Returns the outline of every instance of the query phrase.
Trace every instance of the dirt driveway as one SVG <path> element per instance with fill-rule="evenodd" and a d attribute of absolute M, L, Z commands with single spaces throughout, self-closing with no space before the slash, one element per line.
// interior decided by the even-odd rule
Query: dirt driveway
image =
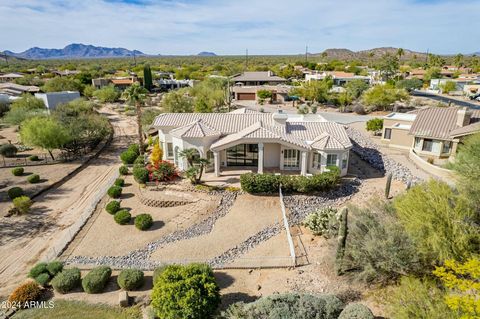
<path fill-rule="evenodd" d="M 24 279 L 29 268 L 44 257 L 53 243 L 59 240 L 63 234 L 63 230 L 67 229 L 76 221 L 78 217 L 97 195 L 98 190 L 106 187 L 109 180 L 119 167 L 120 162 L 118 157 L 119 153 L 134 136 L 136 129 L 134 119 L 121 117 L 108 108 L 103 108 L 99 110 L 109 118 L 114 128 L 115 134 L 111 145 L 102 152 L 99 157 L 91 161 L 87 166 L 68 181 L 36 198 L 35 203 L 32 207 L 32 214 L 20 217 L 0 218 L 0 300 L 9 294 L 16 285 Z"/>

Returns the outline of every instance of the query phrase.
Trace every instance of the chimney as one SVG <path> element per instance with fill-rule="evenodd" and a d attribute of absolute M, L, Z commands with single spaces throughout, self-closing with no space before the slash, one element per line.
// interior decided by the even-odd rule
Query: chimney
<path fill-rule="evenodd" d="M 282 110 L 278 110 L 278 112 L 274 113 L 272 113 L 272 117 L 274 121 L 275 126 L 279 126 L 284 127 L 286 126 L 286 122 L 288 118 L 288 115 L 282 112 Z"/>
<path fill-rule="evenodd" d="M 457 123 L 456 121 L 457 126 L 462 127 L 466 126 L 470 124 L 471 117 L 472 115 L 472 111 L 467 109 L 468 108 L 462 108 L 457 111 Z"/>

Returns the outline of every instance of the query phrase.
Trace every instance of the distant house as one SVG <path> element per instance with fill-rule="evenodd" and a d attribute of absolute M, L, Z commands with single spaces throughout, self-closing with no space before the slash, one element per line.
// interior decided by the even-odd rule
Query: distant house
<path fill-rule="evenodd" d="M 235 85 L 253 86 L 266 85 L 276 85 L 286 83 L 287 81 L 286 79 L 275 75 L 272 71 L 257 71 L 255 72 L 245 72 L 242 74 L 232 77 L 231 80 Z"/>
<path fill-rule="evenodd" d="M 421 68 L 416 68 L 418 69 L 412 69 L 406 73 L 406 79 L 411 79 L 416 78 L 422 80 L 423 80 L 426 73 L 426 70 Z"/>
<path fill-rule="evenodd" d="M 60 104 L 64 104 L 72 101 L 81 97 L 78 91 L 63 91 L 61 92 L 38 93 L 35 94 L 35 97 L 40 99 L 44 101 L 44 103 L 48 110 L 53 110 Z"/>
<path fill-rule="evenodd" d="M 54 74 L 60 76 L 67 76 L 76 75 L 80 73 L 81 73 L 81 71 L 73 70 L 64 70 L 62 71 L 56 70 L 51 72 Z"/>
<path fill-rule="evenodd" d="M 25 93 L 35 93 L 39 92 L 39 87 L 35 86 L 26 86 L 13 83 L 0 83 L 0 93 L 15 97 L 20 96 Z"/>
<path fill-rule="evenodd" d="M 183 80 L 179 80 L 171 78 L 172 79 L 163 79 L 157 80 L 155 81 L 160 89 L 167 90 L 177 89 L 187 87 L 193 87 L 196 81 L 192 80 L 186 80 L 188 79 Z"/>
<path fill-rule="evenodd" d="M 139 82 L 137 77 L 135 76 L 131 76 L 127 77 L 122 77 L 104 78 L 100 78 L 92 79 L 92 84 L 96 89 L 100 89 L 104 87 L 112 84 L 117 88 L 121 90 L 123 90 L 130 86 L 135 82 Z"/>
<path fill-rule="evenodd" d="M 272 103 L 284 103 L 287 99 L 289 93 L 292 87 L 285 85 L 276 85 L 278 86 L 270 85 L 263 85 L 259 86 L 233 86 L 231 89 L 233 94 L 233 98 L 238 101 L 253 100 L 253 101 L 258 100 L 257 92 L 265 90 L 272 92 L 272 97 L 271 99 Z"/>
<path fill-rule="evenodd" d="M 430 158 L 434 160 L 445 159 L 453 159 L 455 155 L 458 145 L 462 140 L 466 136 L 480 132 L 480 110 L 469 110 L 464 108 L 452 107 L 445 108 L 435 107 L 419 110 L 417 114 L 392 113 L 384 117 L 384 126 L 382 136 L 382 141 L 386 143 L 389 147 L 407 149 L 419 156 Z"/>
<path fill-rule="evenodd" d="M 353 73 L 338 71 L 318 71 L 310 74 L 306 74 L 305 79 L 307 81 L 318 80 L 322 80 L 328 77 L 330 77 L 333 81 L 334 86 L 343 86 L 347 83 L 353 80 L 362 80 L 369 84 L 371 83 L 371 77 L 365 76 L 356 75 Z"/>
<path fill-rule="evenodd" d="M 19 73 L 8 73 L 6 74 L 0 75 L 0 82 L 2 82 L 2 83 L 15 81 L 17 79 L 22 78 L 25 76 Z"/>

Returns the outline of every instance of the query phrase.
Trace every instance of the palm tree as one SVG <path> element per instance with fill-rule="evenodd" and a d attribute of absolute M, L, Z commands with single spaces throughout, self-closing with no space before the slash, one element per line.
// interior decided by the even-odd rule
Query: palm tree
<path fill-rule="evenodd" d="M 137 82 L 134 83 L 123 92 L 123 97 L 128 102 L 135 105 L 136 109 L 138 132 L 139 145 L 140 155 L 143 155 L 144 151 L 144 139 L 141 121 L 141 117 L 142 113 L 141 111 L 141 107 L 144 103 L 147 96 L 148 91 Z"/>
<path fill-rule="evenodd" d="M 194 148 L 190 148 L 188 149 L 182 150 L 179 154 L 179 156 L 186 159 L 189 166 L 189 167 L 193 167 L 195 163 L 196 159 L 200 158 L 198 150 Z"/>
<path fill-rule="evenodd" d="M 404 49 L 402 48 L 398 48 L 397 51 L 397 55 L 399 58 L 400 60 L 401 58 L 405 53 Z"/>

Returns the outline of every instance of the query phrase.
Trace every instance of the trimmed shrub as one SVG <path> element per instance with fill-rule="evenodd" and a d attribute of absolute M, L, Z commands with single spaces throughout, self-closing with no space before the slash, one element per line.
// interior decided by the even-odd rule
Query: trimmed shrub
<path fill-rule="evenodd" d="M 336 296 L 330 295 L 315 295 L 296 293 L 287 293 L 285 294 L 280 294 L 264 297 L 252 303 L 247 304 L 241 303 L 234 304 L 228 308 L 226 312 L 222 314 L 222 318 L 230 319 L 243 318 L 278 318 L 301 319 L 315 319 L 319 318 L 326 319 L 337 319 L 344 306 L 342 302 Z"/>
<path fill-rule="evenodd" d="M 136 215 L 134 223 L 136 228 L 140 230 L 146 230 L 152 227 L 153 223 L 153 219 L 151 215 L 149 214 L 141 214 L 137 216 Z"/>
<path fill-rule="evenodd" d="M 101 266 L 91 270 L 82 280 L 82 286 L 85 292 L 90 294 L 101 293 L 104 289 L 107 283 L 111 276 L 112 271 L 110 267 L 106 266 Z"/>
<path fill-rule="evenodd" d="M 48 262 L 47 269 L 49 274 L 53 277 L 55 276 L 63 270 L 63 262 L 59 261 L 53 261 L 49 263 Z"/>
<path fill-rule="evenodd" d="M 51 284 L 54 289 L 58 292 L 64 294 L 69 292 L 76 288 L 80 285 L 81 281 L 81 271 L 77 268 L 70 269 L 65 269 L 59 273 L 51 280 Z"/>
<path fill-rule="evenodd" d="M 21 214 L 26 214 L 30 212 L 30 207 L 31 207 L 33 203 L 31 199 L 27 196 L 20 196 L 13 199 L 13 204 L 17 212 Z"/>
<path fill-rule="evenodd" d="M 125 151 L 120 154 L 120 158 L 122 162 L 122 163 L 127 164 L 133 164 L 138 155 L 127 150 L 128 151 Z"/>
<path fill-rule="evenodd" d="M 27 181 L 32 184 L 38 183 L 40 180 L 40 176 L 37 174 L 33 174 L 27 177 Z"/>
<path fill-rule="evenodd" d="M 124 175 L 128 175 L 128 167 L 124 165 L 123 165 L 119 168 L 119 172 L 120 174 L 126 176 Z"/>
<path fill-rule="evenodd" d="M 24 171 L 24 168 L 22 167 L 16 167 L 11 170 L 11 171 L 14 176 L 19 176 L 23 175 Z"/>
<path fill-rule="evenodd" d="M 337 318 L 340 319 L 373 319 L 375 318 L 373 314 L 370 309 L 366 306 L 362 304 L 358 304 L 352 303 L 354 304 L 348 304 L 345 308 L 340 314 L 341 315 Z"/>
<path fill-rule="evenodd" d="M 39 157 L 36 155 L 32 155 L 27 158 L 31 161 L 39 161 Z"/>
<path fill-rule="evenodd" d="M 142 167 L 134 167 L 133 170 L 133 174 L 136 181 L 141 184 L 145 184 L 149 179 L 149 172 L 146 168 Z"/>
<path fill-rule="evenodd" d="M 43 273 L 41 274 L 35 278 L 34 278 L 37 283 L 41 286 L 44 287 L 48 286 L 49 283 L 51 278 L 49 274 L 47 273 Z"/>
<path fill-rule="evenodd" d="M 131 219 L 131 214 L 126 210 L 120 210 L 116 212 L 114 216 L 114 219 L 116 223 L 121 225 L 125 225 L 129 223 Z"/>
<path fill-rule="evenodd" d="M 161 266 L 154 269 L 153 276 L 152 275 L 153 284 L 155 284 L 159 277 L 165 270 L 168 267 L 165 265 L 163 266 Z"/>
<path fill-rule="evenodd" d="M 8 195 L 10 199 L 14 199 L 18 197 L 23 196 L 24 193 L 22 188 L 18 187 L 11 187 L 7 192 Z"/>
<path fill-rule="evenodd" d="M 114 183 L 115 186 L 124 187 L 125 183 L 125 180 L 121 178 L 117 178 Z"/>
<path fill-rule="evenodd" d="M 135 160 L 133 164 L 135 165 L 133 166 L 139 166 L 144 167 L 145 165 L 145 158 L 142 154 L 141 156 L 138 156 Z"/>
<path fill-rule="evenodd" d="M 121 197 L 122 193 L 122 188 L 119 186 L 114 185 L 109 188 L 107 192 L 108 196 L 112 198 L 117 198 Z"/>
<path fill-rule="evenodd" d="M 306 218 L 303 223 L 304 226 L 311 230 L 314 235 L 320 236 L 324 235 L 327 239 L 332 236 L 336 236 L 338 233 L 339 220 L 337 216 L 337 210 L 329 207 L 327 208 L 323 208 L 309 214 Z"/>
<path fill-rule="evenodd" d="M 42 291 L 38 284 L 32 281 L 29 281 L 17 287 L 9 297 L 8 301 L 16 305 L 23 309 L 22 305 L 28 304 L 30 302 L 37 301 L 41 298 Z"/>
<path fill-rule="evenodd" d="M 5 157 L 15 157 L 18 151 L 17 147 L 16 147 L 12 144 L 8 143 L 0 146 L 0 155 L 4 156 Z"/>
<path fill-rule="evenodd" d="M 165 269 L 159 276 L 155 282 L 152 294 L 152 305 L 158 317 L 166 319 L 189 318 L 208 318 L 212 316 L 220 303 L 220 296 L 219 289 L 212 271 L 211 267 L 205 264 L 192 264 L 188 265 L 169 265 Z"/>
<path fill-rule="evenodd" d="M 47 268 L 48 264 L 43 262 L 36 264 L 29 272 L 28 277 L 33 278 L 33 279 L 37 277 L 41 274 L 44 273 L 48 273 L 48 269 Z"/>
<path fill-rule="evenodd" d="M 141 270 L 133 269 L 126 269 L 121 271 L 117 279 L 117 282 L 119 286 L 123 289 L 127 291 L 130 291 L 138 289 L 142 287 L 144 283 L 144 274 Z"/>
<path fill-rule="evenodd" d="M 108 213 L 113 215 L 117 212 L 119 211 L 121 206 L 119 201 L 110 201 L 106 206 L 106 208 L 105 208 Z"/>

